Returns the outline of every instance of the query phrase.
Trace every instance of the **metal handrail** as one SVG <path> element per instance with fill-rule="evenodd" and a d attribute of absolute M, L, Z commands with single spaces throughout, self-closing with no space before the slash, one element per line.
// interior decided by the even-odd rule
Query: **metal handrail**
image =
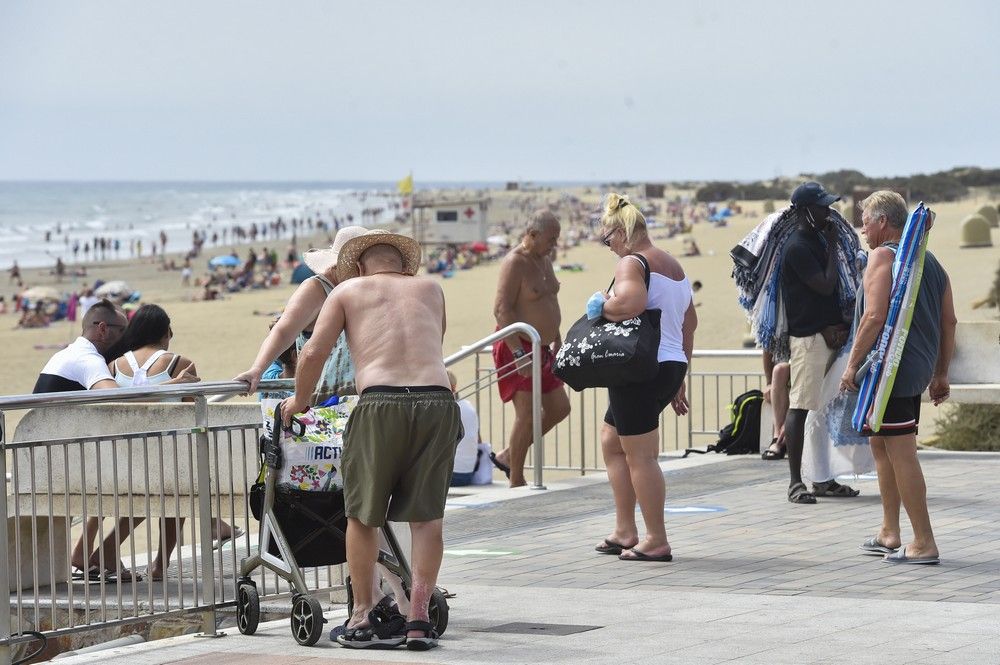
<path fill-rule="evenodd" d="M 198 397 L 220 394 L 238 395 L 247 393 L 247 386 L 246 382 L 230 381 L 204 381 L 196 383 L 175 385 L 156 385 L 150 386 L 50 393 L 43 393 L 0 397 L 0 411 L 17 409 L 42 408 L 124 401 L 158 401 L 169 398 L 188 397 Z M 258 389 L 265 391 L 286 389 L 294 386 L 291 379 L 261 381 Z"/>
<path fill-rule="evenodd" d="M 446 367 L 468 357 L 475 355 L 496 342 L 516 333 L 524 334 L 531 339 L 532 415 L 532 435 L 534 452 L 533 459 L 533 482 L 530 489 L 545 489 L 543 482 L 544 448 L 541 425 L 541 336 L 534 327 L 522 322 L 518 322 L 509 325 L 445 358 L 444 362 Z"/>
<path fill-rule="evenodd" d="M 27 442 L 13 445 L 6 439 L 11 432 L 5 432 L 5 412 L 18 409 L 49 408 L 55 406 L 134 401 L 161 401 L 166 398 L 193 397 L 194 426 L 175 430 L 174 434 L 182 431 L 188 433 L 190 442 L 185 444 L 194 453 L 188 462 L 190 473 L 211 466 L 209 451 L 214 445 L 217 458 L 219 441 L 208 424 L 206 403 L 213 394 L 223 398 L 246 394 L 247 383 L 235 381 L 216 381 L 179 385 L 164 385 L 94 391 L 84 391 L 0 397 L 0 451 L 32 447 L 40 443 L 62 444 L 70 441 Z M 194 605 L 189 605 L 181 610 L 199 612 L 203 615 L 202 629 L 205 635 L 216 635 L 215 610 L 232 604 L 232 600 L 216 597 L 216 586 L 209 581 L 218 578 L 222 559 L 211 554 L 211 534 L 207 529 L 211 518 L 226 516 L 218 506 L 212 507 L 212 489 L 209 484 L 210 474 L 198 473 L 198 488 L 187 492 L 183 498 L 191 502 L 191 507 L 178 515 L 200 520 L 193 540 L 191 559 L 194 570 Z M 543 470 L 577 470 L 576 466 L 569 466 L 559 460 L 559 451 L 562 445 L 558 433 L 548 444 L 555 451 L 556 459 L 547 465 L 541 430 L 540 368 L 541 344 L 538 331 L 522 322 L 497 331 L 445 358 L 444 363 L 449 366 L 471 357 L 476 360 L 476 378 L 475 385 L 477 408 L 480 394 L 489 396 L 493 393 L 487 387 L 506 370 L 489 370 L 490 381 L 480 380 L 479 358 L 495 343 L 513 334 L 520 334 L 532 340 L 531 362 L 533 381 L 532 411 L 533 415 L 533 489 L 543 489 Z M 586 416 L 597 412 L 596 397 L 591 390 L 580 394 L 579 436 L 574 437 L 575 423 L 567 432 L 567 442 L 579 438 L 580 454 L 579 472 L 601 469 L 597 462 L 589 466 L 585 462 L 584 444 L 594 441 L 594 427 L 588 427 Z M 12 603 L 0 608 L 0 663 L 9 662 L 11 645 L 27 640 L 24 636 L 11 636 L 10 625 Z M 694 350 L 693 359 L 743 359 L 760 358 L 760 350 L 747 349 L 735 350 Z M 136 619 L 120 617 L 113 621 L 94 621 L 86 617 L 85 624 L 53 631 L 60 634 L 88 630 L 97 625 L 128 622 Z M 260 382 L 258 390 L 266 392 L 294 389 L 294 379 L 277 379 Z M 712 427 L 703 414 L 701 429 L 693 427 L 693 419 L 689 417 L 686 428 L 689 446 L 693 435 L 708 434 Z M 740 373 L 723 371 L 699 372 L 689 369 L 689 376 L 748 376 L 757 372 Z M 6 454 L 0 454 L 0 485 L 5 495 L 11 479 L 4 481 L 9 461 Z M 8 537 L 7 519 L 0 519 L 0 552 L 7 552 Z M 7 564 L 0 571 L 0 587 L 9 586 Z M 679 445 L 682 439 L 675 423 L 675 437 Z M 34 502 L 33 476 L 28 486 Z M 18 486 L 18 471 L 14 468 L 13 483 Z M 168 607 L 166 612 L 156 612 L 154 616 L 164 616 L 172 611 Z M 19 503 L 15 502 L 12 515 L 17 515 Z M 718 403 L 719 386 L 717 382 L 715 390 Z M 501 407 L 500 414 L 507 412 L 509 407 Z M 501 424 L 502 431 L 506 434 L 506 426 Z M 179 592 L 182 601 L 186 592 Z M 705 381 L 701 390 L 705 393 Z M 486 411 L 494 411 L 491 405 Z M 175 461 L 174 474 L 178 470 Z M 37 583 L 34 594 L 38 595 Z M 12 534 L 16 545 L 16 534 Z M 235 515 L 231 508 L 229 515 Z"/>

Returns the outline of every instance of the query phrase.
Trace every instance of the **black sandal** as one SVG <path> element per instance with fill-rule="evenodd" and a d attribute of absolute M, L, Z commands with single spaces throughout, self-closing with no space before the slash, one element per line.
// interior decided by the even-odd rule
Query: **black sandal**
<path fill-rule="evenodd" d="M 393 608 L 381 603 L 368 613 L 368 619 L 371 625 L 365 628 L 349 628 L 341 635 L 336 638 L 337 643 L 344 647 L 358 649 L 390 649 L 398 647 L 406 642 L 404 627 L 405 623 L 404 617 Z"/>
<path fill-rule="evenodd" d="M 809 492 L 805 484 L 801 482 L 797 482 L 790 486 L 788 490 L 788 501 L 794 504 L 815 504 L 817 503 L 815 495 Z"/>
<path fill-rule="evenodd" d="M 818 497 L 853 498 L 860 494 L 861 491 L 839 483 L 835 479 L 818 483 L 813 483 L 813 494 Z"/>
<path fill-rule="evenodd" d="M 774 461 L 784 459 L 786 454 L 786 446 L 780 446 L 780 450 L 773 449 L 777 446 L 777 438 L 774 438 L 767 449 L 761 453 L 761 458 L 766 461 Z"/>
<path fill-rule="evenodd" d="M 406 632 L 413 631 L 422 631 L 425 637 L 406 637 L 406 643 L 407 649 L 413 651 L 426 651 L 438 646 L 438 640 L 439 636 L 433 625 L 425 621 L 410 621 L 405 624 L 404 629 Z"/>

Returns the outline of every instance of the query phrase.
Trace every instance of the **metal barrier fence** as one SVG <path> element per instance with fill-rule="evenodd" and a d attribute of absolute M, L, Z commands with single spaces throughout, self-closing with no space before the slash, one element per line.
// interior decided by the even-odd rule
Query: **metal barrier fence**
<path fill-rule="evenodd" d="M 0 397 L 0 491 L 5 498 L 0 523 L 0 588 L 10 588 L 10 601 L 0 605 L 0 665 L 10 664 L 15 653 L 37 638 L 25 631 L 37 631 L 49 639 L 184 615 L 196 615 L 203 636 L 218 636 L 219 610 L 233 607 L 240 559 L 256 549 L 256 523 L 249 520 L 245 494 L 258 469 L 259 411 L 246 404 L 243 418 L 213 423 L 209 403 L 237 395 L 246 387 L 233 381 L 10 397 Z M 484 437 L 502 448 L 509 432 L 508 414 L 491 385 L 504 375 L 480 358 L 494 341 L 516 331 L 533 339 L 534 430 L 532 452 L 533 488 L 543 489 L 543 471 L 584 473 L 603 469 L 597 434 L 607 400 L 600 389 L 574 395 L 572 414 L 543 440 L 540 427 L 538 335 L 530 325 L 514 324 L 445 359 L 453 367 L 468 359 L 474 362 L 474 381 L 457 392 L 475 401 Z M 759 352 L 695 352 L 687 384 L 692 410 L 688 417 L 662 416 L 661 449 L 676 450 L 715 435 L 727 419 L 724 406 L 738 393 L 761 383 L 761 371 L 699 370 L 699 364 L 759 358 Z M 98 414 L 106 408 L 108 426 L 85 436 L 56 434 L 43 440 L 13 442 L 8 436 L 7 414 L 14 410 L 57 408 L 64 414 L 83 404 Z M 152 429 L 141 420 L 143 411 L 120 402 L 159 400 L 193 398 L 193 405 L 175 405 L 193 426 Z M 341 566 L 310 569 L 306 578 L 314 594 L 342 591 L 345 573 Z M 128 572 L 153 563 L 155 549 L 166 549 L 175 535 L 177 550 L 160 580 L 130 578 Z M 259 568 L 253 576 L 263 599 L 271 600 L 292 595 L 288 584 Z M 71 550 L 82 542 L 85 578 L 91 553 L 96 553 L 96 579 L 72 580 Z M 243 531 L 230 548 L 212 547 L 218 530 L 230 525 Z M 261 390 L 288 390 L 291 380 L 262 382 Z M 81 537 L 89 522 L 98 543 L 90 550 Z M 106 539 L 122 552 L 106 552 L 99 544 Z M 130 528 L 131 538 L 119 538 L 115 528 Z M 79 422 L 64 425 L 64 431 L 79 431 Z"/>
<path fill-rule="evenodd" d="M 660 448 L 663 453 L 715 443 L 720 431 L 729 421 L 729 406 L 736 396 L 751 389 L 763 389 L 764 380 L 760 350 L 696 350 L 688 367 L 686 387 L 691 408 L 687 416 L 678 416 L 668 407 L 660 417 Z M 578 393 L 570 391 L 571 409 L 570 415 L 545 436 L 544 460 L 542 466 L 545 471 L 570 472 L 581 475 L 605 470 L 600 449 L 599 432 L 607 406 L 606 389 L 589 389 Z M 497 374 L 488 350 L 474 354 L 474 382 L 459 389 L 459 396 L 472 401 L 479 416 L 483 440 L 491 442 L 495 450 L 505 448 L 513 409 L 503 407 L 497 391 L 490 388 Z M 529 464 L 536 465 L 540 457 L 533 448 L 529 454 Z"/>

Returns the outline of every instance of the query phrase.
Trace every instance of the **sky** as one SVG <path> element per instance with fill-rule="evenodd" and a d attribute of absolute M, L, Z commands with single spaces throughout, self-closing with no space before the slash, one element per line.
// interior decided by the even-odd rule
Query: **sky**
<path fill-rule="evenodd" d="M 753 179 L 854 168 L 873 176 L 924 173 L 965 165 L 1000 167 L 1000 50 L 996 45 L 1000 8 L 996 0 L 877 1 L 665 0 L 654 2 L 521 1 L 401 2 L 155 0 L 3 0 L 0 4 L 0 180 L 395 180 L 412 171 L 416 181 L 567 181 Z"/>

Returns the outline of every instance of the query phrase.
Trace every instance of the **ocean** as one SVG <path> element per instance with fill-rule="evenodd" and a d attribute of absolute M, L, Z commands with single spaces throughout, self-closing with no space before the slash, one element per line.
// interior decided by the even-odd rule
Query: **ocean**
<path fill-rule="evenodd" d="M 95 250 L 86 256 L 82 247 L 100 237 L 120 241 L 120 250 L 115 254 L 108 252 L 106 258 L 130 258 L 130 247 L 140 241 L 147 256 L 154 241 L 158 244 L 161 230 L 167 235 L 167 252 L 179 252 L 189 250 L 194 230 L 220 234 L 219 250 L 236 245 L 231 231 L 224 246 L 221 240 L 224 230 L 271 222 L 280 216 L 287 224 L 292 218 L 320 220 L 329 223 L 352 214 L 355 223 L 361 223 L 364 209 L 383 209 L 377 218 L 366 217 L 365 223 L 376 224 L 392 222 L 399 202 L 395 182 L 0 182 L 0 269 L 7 270 L 15 259 L 21 267 L 53 266 L 59 256 L 68 265 L 98 260 Z M 478 189 L 496 187 L 498 183 L 418 183 L 417 189 L 456 188 Z M 271 240 L 258 237 L 256 244 L 263 246 Z M 80 247 L 75 259 L 72 248 L 77 243 Z M 292 231 L 283 236 L 286 242 Z"/>

